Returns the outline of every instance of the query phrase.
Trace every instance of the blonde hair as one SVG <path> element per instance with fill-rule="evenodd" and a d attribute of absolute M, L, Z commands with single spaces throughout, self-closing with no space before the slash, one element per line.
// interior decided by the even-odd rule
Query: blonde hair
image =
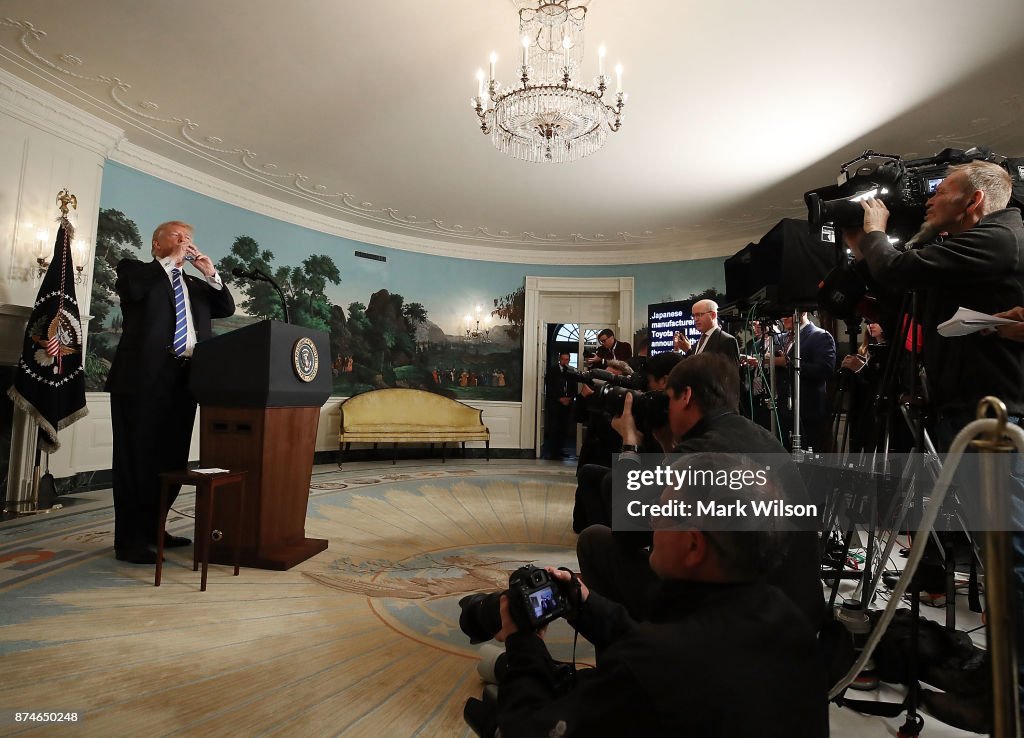
<path fill-rule="evenodd" d="M 856 353 L 863 358 L 867 358 L 869 354 L 869 347 L 871 339 L 871 335 L 867 323 L 865 323 L 862 334 L 861 340 Z"/>
<path fill-rule="evenodd" d="M 190 232 L 195 230 L 191 224 L 182 221 L 172 220 L 173 221 L 164 222 L 157 226 L 152 235 L 152 240 L 156 240 L 164 229 L 174 226 L 188 228 Z"/>
<path fill-rule="evenodd" d="M 163 230 L 174 226 L 188 228 L 190 232 L 194 231 L 193 225 L 180 221 L 175 220 L 163 223 L 157 226 L 153 233 L 152 241 L 156 241 Z M 151 253 L 155 258 L 155 253 L 151 247 Z"/>

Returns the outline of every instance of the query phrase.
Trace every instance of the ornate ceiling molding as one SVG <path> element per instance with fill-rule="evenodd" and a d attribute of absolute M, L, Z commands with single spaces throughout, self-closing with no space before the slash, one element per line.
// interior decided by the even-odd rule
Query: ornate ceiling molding
<path fill-rule="evenodd" d="M 373 229 L 325 215 L 260 194 L 217 178 L 152 152 L 138 145 L 124 140 L 111 155 L 111 160 L 136 170 L 209 197 L 276 219 L 364 244 L 388 247 L 406 251 L 463 259 L 513 263 L 553 265 L 612 265 L 669 262 L 715 257 L 733 253 L 736 249 L 732 240 L 725 249 L 720 243 L 696 244 L 686 242 L 685 254 L 681 242 L 640 249 L 636 247 L 597 249 L 584 253 L 570 253 L 556 249 L 472 246 Z"/>
<path fill-rule="evenodd" d="M 374 204 L 348 192 L 336 191 L 324 184 L 317 184 L 309 175 L 271 162 L 261 162 L 258 154 L 246 146 L 224 146 L 224 137 L 200 133 L 200 124 L 189 115 L 157 115 L 161 104 L 148 98 L 134 105 L 125 98 L 132 85 L 117 75 L 83 73 L 87 62 L 70 51 L 52 54 L 52 59 L 36 48 L 46 37 L 46 32 L 28 21 L 5 18 L 0 19 L 0 29 L 15 34 L 22 54 L 0 47 L 0 53 L 69 93 L 141 131 L 205 161 L 215 163 L 232 172 L 344 219 L 354 219 L 371 224 L 368 230 L 350 222 L 345 236 L 371 243 L 438 252 L 440 246 L 451 255 L 463 258 L 527 261 L 537 263 L 564 263 L 564 254 L 551 255 L 540 248 L 584 246 L 589 248 L 583 262 L 574 250 L 573 263 L 624 263 L 640 263 L 681 259 L 680 246 L 686 244 L 685 258 L 703 258 L 696 254 L 721 255 L 721 247 L 699 245 L 708 229 L 701 225 L 632 231 L 558 234 L 496 230 L 484 225 L 466 225 L 432 217 L 422 218 L 393 207 Z M 779 208 L 768 208 L 757 214 L 713 223 L 717 242 L 726 236 L 773 224 L 781 216 Z M 83 84 L 104 86 L 110 101 L 102 99 L 81 88 Z M 324 230 L 323 223 L 334 222 L 334 218 L 320 218 L 311 214 L 302 220 L 322 221 L 317 230 Z M 501 246 L 501 250 L 480 255 L 479 245 Z M 127 155 L 122 148 L 122 155 L 142 163 L 147 158 L 138 154 Z"/>
<path fill-rule="evenodd" d="M 4 111 L 17 119 L 82 146 L 106 159 L 124 137 L 123 130 L 94 116 L 85 114 L 78 108 L 29 84 L 20 78 L 0 68 L 0 102 Z"/>

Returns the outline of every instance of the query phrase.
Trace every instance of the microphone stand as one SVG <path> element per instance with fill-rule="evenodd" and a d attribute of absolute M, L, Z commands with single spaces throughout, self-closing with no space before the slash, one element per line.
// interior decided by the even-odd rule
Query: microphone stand
<path fill-rule="evenodd" d="M 275 288 L 280 298 L 283 310 L 284 318 L 284 323 L 290 323 L 288 305 L 283 291 L 276 281 L 268 275 L 255 267 L 253 271 L 259 274 Z"/>
<path fill-rule="evenodd" d="M 255 281 L 264 281 L 270 283 L 279 295 L 283 311 L 284 319 L 285 324 L 290 322 L 288 305 L 283 291 L 274 279 L 260 269 L 255 267 L 251 271 L 246 271 L 240 267 L 237 267 L 232 270 L 232 274 L 237 277 L 249 279 Z"/>

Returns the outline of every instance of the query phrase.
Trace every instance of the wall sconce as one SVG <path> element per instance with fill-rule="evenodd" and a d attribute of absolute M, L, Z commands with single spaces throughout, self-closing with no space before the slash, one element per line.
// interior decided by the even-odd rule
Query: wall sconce
<path fill-rule="evenodd" d="M 84 239 L 75 239 L 73 243 L 73 249 L 75 265 L 75 284 L 79 285 L 84 284 L 85 280 L 84 267 L 88 250 L 88 242 Z"/>
<path fill-rule="evenodd" d="M 47 251 L 48 231 L 41 229 L 36 233 L 36 239 L 38 244 L 36 257 L 37 267 L 37 280 L 41 280 L 48 268 L 50 263 Z"/>

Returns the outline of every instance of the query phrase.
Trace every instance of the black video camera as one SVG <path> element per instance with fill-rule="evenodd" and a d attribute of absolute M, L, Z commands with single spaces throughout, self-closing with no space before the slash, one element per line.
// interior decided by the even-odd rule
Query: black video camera
<path fill-rule="evenodd" d="M 625 398 L 628 394 L 633 396 L 632 415 L 640 433 L 648 434 L 668 423 L 669 397 L 662 391 L 653 391 L 645 392 L 638 382 L 645 381 L 642 374 L 636 373 L 630 376 L 618 375 L 597 369 L 582 371 L 567 366 L 566 373 L 577 381 L 590 387 L 595 392 L 587 400 L 589 411 L 608 420 L 623 414 Z"/>
<path fill-rule="evenodd" d="M 509 588 L 505 592 L 472 594 L 461 599 L 459 603 L 461 610 L 459 621 L 460 627 L 474 645 L 491 639 L 501 630 L 500 597 L 505 594 L 508 598 L 509 612 L 518 629 L 522 631 L 534 631 L 554 620 L 572 613 L 579 605 L 579 583 L 574 574 L 569 585 L 551 576 L 547 570 L 528 565 L 515 570 L 509 577 Z"/>
<path fill-rule="evenodd" d="M 947 148 L 930 157 L 904 161 L 900 156 L 869 151 L 841 165 L 837 184 L 809 191 L 803 196 L 807 205 L 809 227 L 813 233 L 830 223 L 840 228 L 855 228 L 863 225 L 862 199 L 876 198 L 884 202 L 890 211 L 888 232 L 896 239 L 906 242 L 918 229 L 923 221 L 927 202 L 947 175 L 951 166 L 977 160 L 994 162 L 1007 169 L 1015 182 L 1024 177 L 1024 171 L 1016 172 L 1013 168 L 1014 161 L 980 148 L 965 150 Z M 832 270 L 819 284 L 819 305 L 833 315 L 851 322 L 861 317 L 880 322 L 890 322 L 900 296 L 882 288 L 873 281 L 865 264 L 855 264 L 848 258 L 847 263 Z"/>
<path fill-rule="evenodd" d="M 946 176 L 950 166 L 976 160 L 995 161 L 1005 167 L 1005 158 L 976 147 L 966 151 L 947 147 L 932 157 L 904 161 L 899 155 L 881 154 L 870 150 L 841 165 L 837 184 L 808 191 L 804 195 L 811 232 L 819 231 L 824 224 L 831 223 L 840 228 L 856 227 L 863 224 L 862 200 L 873 198 L 883 201 L 890 211 L 889 229 L 891 234 L 905 240 L 915 233 L 923 220 L 926 203 Z"/>
<path fill-rule="evenodd" d="M 641 378 L 635 373 L 631 375 L 619 375 L 612 372 L 597 368 L 591 369 L 578 369 L 568 365 L 565 369 L 565 374 L 580 384 L 584 384 L 596 391 L 603 385 L 608 384 L 620 387 L 635 389 L 643 389 L 638 384 Z"/>

